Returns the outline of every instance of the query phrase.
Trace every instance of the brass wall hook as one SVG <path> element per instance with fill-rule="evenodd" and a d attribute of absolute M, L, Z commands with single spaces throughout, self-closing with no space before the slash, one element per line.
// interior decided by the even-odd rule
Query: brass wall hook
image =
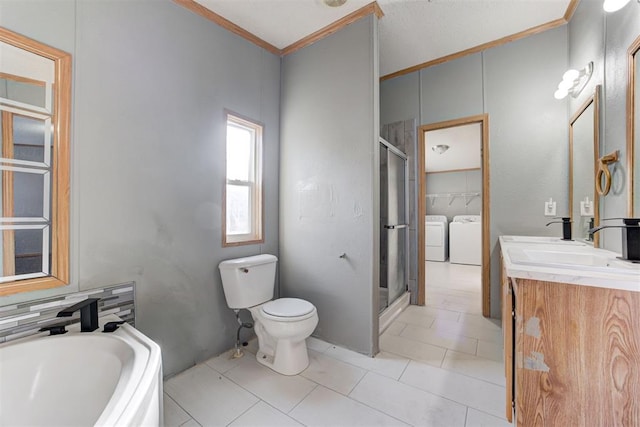
<path fill-rule="evenodd" d="M 596 178 L 595 182 L 597 191 L 600 196 L 605 196 L 609 193 L 611 185 L 611 173 L 608 168 L 608 165 L 617 162 L 619 157 L 619 151 L 617 150 L 598 159 L 598 170 L 596 174 Z M 604 189 L 602 183 L 602 177 L 604 174 Z"/>

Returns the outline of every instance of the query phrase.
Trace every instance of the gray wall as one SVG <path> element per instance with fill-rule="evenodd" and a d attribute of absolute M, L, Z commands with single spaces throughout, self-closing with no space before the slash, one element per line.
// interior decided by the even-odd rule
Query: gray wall
<path fill-rule="evenodd" d="M 65 288 L 0 298 L 0 305 L 128 281 L 137 282 L 137 327 L 161 345 L 165 375 L 170 375 L 231 347 L 235 341 L 236 324 L 233 312 L 226 307 L 217 266 L 220 260 L 264 252 L 278 255 L 278 196 L 280 59 L 170 1 L 35 1 L 23 2 L 0 0 L 0 25 L 73 54 L 74 63 L 72 133 L 71 252 L 72 283 Z M 265 244 L 225 249 L 221 248 L 221 206 L 224 177 L 224 107 L 264 123 Z"/>
<path fill-rule="evenodd" d="M 328 341 L 371 355 L 377 345 L 377 303 L 378 261 L 379 218 L 378 205 L 379 174 L 378 167 L 378 113 L 377 18 L 368 16 L 332 35 L 283 59 L 282 70 L 280 204 L 280 279 L 283 296 L 303 297 L 317 306 L 320 321 L 314 334 Z M 346 253 L 346 259 L 338 258 L 341 253 Z"/>
<path fill-rule="evenodd" d="M 481 170 L 472 170 L 470 171 L 444 172 L 426 174 L 426 194 L 470 193 L 482 193 L 482 174 Z M 482 200 L 479 196 L 466 200 L 461 197 L 454 198 L 451 202 L 448 198 L 434 198 L 432 203 L 431 199 L 426 199 L 426 215 L 443 215 L 447 216 L 450 222 L 455 215 L 481 215 Z"/>
<path fill-rule="evenodd" d="M 485 113 L 489 114 L 490 194 L 491 231 L 490 242 L 492 263 L 491 274 L 491 312 L 493 317 L 500 317 L 499 258 L 498 236 L 504 234 L 558 235 L 559 230 L 545 227 L 546 219 L 542 213 L 545 200 L 552 196 L 556 200 L 559 214 L 568 209 L 568 187 L 557 183 L 567 181 L 568 148 L 567 104 L 553 99 L 553 92 L 567 66 L 567 30 L 565 26 L 455 60 L 417 71 L 418 78 L 405 76 L 381 82 L 381 123 L 404 118 L 387 106 L 400 106 L 405 117 L 419 117 L 419 125 L 432 123 Z M 419 94 L 419 108 L 412 101 L 416 96 L 408 97 L 409 93 Z M 398 97 L 408 98 L 410 102 L 404 103 Z"/>

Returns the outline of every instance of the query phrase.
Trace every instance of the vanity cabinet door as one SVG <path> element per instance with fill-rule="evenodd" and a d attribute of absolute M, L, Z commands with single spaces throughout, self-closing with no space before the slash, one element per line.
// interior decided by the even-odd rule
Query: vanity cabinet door
<path fill-rule="evenodd" d="M 516 308 L 515 345 L 515 388 L 517 426 L 528 426 L 542 424 L 552 426 L 603 426 L 607 425 L 640 426 L 640 401 L 637 394 L 640 389 L 640 317 L 637 312 L 640 305 L 640 293 L 604 288 L 521 279 L 511 279 L 515 282 Z"/>

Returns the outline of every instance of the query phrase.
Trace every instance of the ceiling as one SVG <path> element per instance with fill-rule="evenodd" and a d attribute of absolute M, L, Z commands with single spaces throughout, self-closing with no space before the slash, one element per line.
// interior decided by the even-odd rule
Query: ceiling
<path fill-rule="evenodd" d="M 378 4 L 384 15 L 379 21 L 380 74 L 384 76 L 512 35 L 563 18 L 572 0 L 377 0 Z M 264 41 L 279 49 L 283 49 L 367 5 L 372 0 L 349 0 L 341 7 L 333 8 L 328 6 L 321 0 L 195 0 L 196 2 Z"/>

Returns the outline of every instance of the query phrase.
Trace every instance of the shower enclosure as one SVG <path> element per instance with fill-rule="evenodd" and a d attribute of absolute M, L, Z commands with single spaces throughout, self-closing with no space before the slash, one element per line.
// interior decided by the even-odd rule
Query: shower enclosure
<path fill-rule="evenodd" d="M 383 311 L 400 296 L 405 293 L 408 287 L 408 256 L 408 226 L 406 201 L 407 181 L 407 158 L 402 152 L 381 138 L 379 146 L 380 154 L 380 265 L 379 312 Z"/>

